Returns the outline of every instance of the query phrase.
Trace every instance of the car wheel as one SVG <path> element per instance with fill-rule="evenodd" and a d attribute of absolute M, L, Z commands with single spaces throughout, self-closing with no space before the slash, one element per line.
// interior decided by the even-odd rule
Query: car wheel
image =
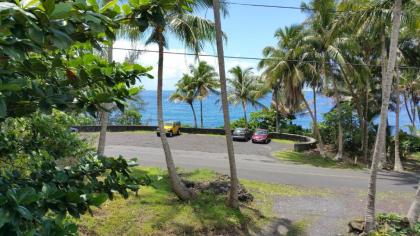
<path fill-rule="evenodd" d="M 160 137 L 160 133 L 156 133 L 157 137 Z"/>
<path fill-rule="evenodd" d="M 168 137 L 173 137 L 173 133 L 171 132 L 170 131 L 168 135 L 170 136 Z"/>
<path fill-rule="evenodd" d="M 268 144 L 269 142 L 269 140 L 267 138 L 265 141 L 265 144 Z"/>

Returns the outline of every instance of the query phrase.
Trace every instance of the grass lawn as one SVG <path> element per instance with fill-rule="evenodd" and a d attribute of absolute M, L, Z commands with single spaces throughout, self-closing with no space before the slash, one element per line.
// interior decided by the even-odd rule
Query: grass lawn
<path fill-rule="evenodd" d="M 310 154 L 298 152 L 290 151 L 280 151 L 282 152 L 278 152 L 274 153 L 274 157 L 280 160 L 282 160 L 292 162 L 298 164 L 304 164 L 311 165 L 316 167 L 333 168 L 340 168 L 345 169 L 343 168 L 356 169 L 363 169 L 363 166 L 343 161 L 336 161 L 329 158 L 325 158 L 320 155 Z"/>
<path fill-rule="evenodd" d="M 152 180 L 152 185 L 141 188 L 138 196 L 132 195 L 127 199 L 119 197 L 105 203 L 101 209 L 94 210 L 93 216 L 86 215 L 77 221 L 81 235 L 246 235 L 250 232 L 257 232 L 263 228 L 275 217 L 272 211 L 273 205 L 274 196 L 309 196 L 318 195 L 323 196 L 328 193 L 323 190 L 265 183 L 255 181 L 241 180 L 242 184 L 254 195 L 253 203 L 241 204 L 240 210 L 229 209 L 225 205 L 226 197 L 209 193 L 200 193 L 196 199 L 190 202 L 180 202 L 171 191 L 166 172 L 156 168 L 136 168 L 132 169 L 136 176 L 148 175 Z M 198 170 L 191 172 L 182 172 L 182 177 L 192 181 L 210 181 L 216 178 L 216 173 L 208 170 Z M 296 222 L 289 235 L 301 235 L 305 228 L 303 222 Z"/>
<path fill-rule="evenodd" d="M 283 139 L 272 139 L 272 142 L 280 143 L 281 144 L 294 144 L 295 142 L 295 141 Z"/>

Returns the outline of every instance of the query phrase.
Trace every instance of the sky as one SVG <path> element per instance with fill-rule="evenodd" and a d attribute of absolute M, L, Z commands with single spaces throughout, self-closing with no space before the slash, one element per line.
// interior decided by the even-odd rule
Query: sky
<path fill-rule="evenodd" d="M 229 14 L 226 18 L 222 19 L 222 30 L 226 33 L 228 38 L 224 48 L 226 56 L 257 57 L 261 57 L 263 48 L 267 46 L 272 46 L 276 45 L 276 40 L 273 33 L 280 28 L 303 22 L 306 16 L 299 10 L 289 9 L 265 8 L 233 5 L 229 5 Z M 177 82 L 184 73 L 188 73 L 188 65 L 197 63 L 194 56 L 174 55 L 165 54 L 164 63 L 164 90 L 174 90 Z M 246 3 L 254 3 L 270 5 L 277 5 L 299 7 L 302 1 L 300 0 L 230 0 L 231 2 Z M 137 62 L 144 66 L 151 66 L 155 68 L 150 73 L 156 77 L 158 73 L 156 69 L 157 65 L 158 57 L 157 53 L 142 53 Z M 140 41 L 134 45 L 125 39 L 118 39 L 113 46 L 116 48 L 131 48 L 157 50 L 157 45 L 150 45 L 146 47 Z M 226 71 L 237 65 L 256 68 L 258 61 L 250 60 L 226 59 Z M 173 37 L 169 35 L 169 47 L 166 51 L 177 52 L 187 52 L 182 43 Z M 156 90 L 157 83 L 157 79 L 151 79 L 143 78 L 141 83 L 146 90 Z M 114 50 L 114 60 L 119 62 L 123 61 L 128 51 L 118 50 Z M 200 57 L 200 60 L 205 60 L 217 70 L 217 59 L 209 57 Z M 216 55 L 216 50 L 214 45 L 207 45 L 203 54 L 209 54 Z M 211 9 L 206 12 L 199 12 L 200 16 L 213 20 L 212 10 Z M 257 68 L 254 73 L 258 73 Z"/>

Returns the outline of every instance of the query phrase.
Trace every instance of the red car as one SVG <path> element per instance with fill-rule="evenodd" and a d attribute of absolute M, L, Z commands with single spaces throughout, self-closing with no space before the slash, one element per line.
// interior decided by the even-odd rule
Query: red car
<path fill-rule="evenodd" d="M 263 143 L 267 144 L 272 140 L 269 138 L 269 134 L 268 130 L 262 129 L 257 129 L 253 135 L 252 138 L 252 142 L 255 143 Z"/>

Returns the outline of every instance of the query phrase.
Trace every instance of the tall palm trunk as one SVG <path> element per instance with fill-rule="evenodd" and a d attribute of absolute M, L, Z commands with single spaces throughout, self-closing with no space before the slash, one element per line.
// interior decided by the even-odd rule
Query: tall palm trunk
<path fill-rule="evenodd" d="M 375 209 L 376 187 L 377 174 L 380 157 L 384 149 L 385 143 L 386 129 L 390 95 L 391 92 L 393 72 L 395 67 L 399 33 L 401 22 L 402 0 L 395 0 L 395 6 L 394 4 L 393 14 L 391 38 L 389 57 L 387 65 L 386 77 L 383 83 L 382 101 L 380 119 L 378 131 L 375 143 L 371 169 L 366 210 L 365 219 L 365 232 L 369 233 L 371 231 L 375 229 Z"/>
<path fill-rule="evenodd" d="M 98 144 L 97 153 L 98 155 L 103 156 L 104 154 L 106 142 L 106 135 L 109 118 L 109 115 L 107 111 L 103 109 L 99 110 L 101 126 Z M 112 44 L 108 47 L 107 52 L 107 58 L 109 63 L 112 63 L 113 59 L 113 42 L 110 43 Z M 103 108 L 108 106 L 106 104 L 102 104 Z"/>
<path fill-rule="evenodd" d="M 405 108 L 411 123 L 414 128 L 413 130 L 415 130 L 415 121 L 411 115 L 411 114 L 410 110 L 408 106 L 409 100 L 407 97 L 407 95 L 405 91 L 403 94 L 404 100 L 404 102 Z"/>
<path fill-rule="evenodd" d="M 407 217 L 409 220 L 410 224 L 412 227 L 418 222 L 420 214 L 420 182 L 419 185 L 417 188 L 416 195 L 414 200 L 410 207 L 408 212 Z"/>
<path fill-rule="evenodd" d="M 382 84 L 382 96 L 384 96 L 384 90 L 387 77 L 387 59 L 388 55 L 386 47 L 386 40 L 385 33 L 386 31 L 384 27 L 383 33 L 381 36 L 381 60 L 382 66 L 381 64 Z M 386 136 L 385 134 L 382 141 L 384 144 L 382 148 L 381 153 L 379 156 L 378 168 L 382 170 L 384 166 L 386 161 L 385 148 L 386 150 Z M 385 123 L 389 122 L 388 121 L 386 116 L 386 118 Z"/>
<path fill-rule="evenodd" d="M 400 75 L 400 71 L 398 66 L 397 64 L 396 73 L 395 90 L 397 99 L 396 104 L 396 108 L 395 112 L 396 116 L 395 121 L 395 134 L 394 138 L 395 146 L 394 156 L 395 154 L 394 161 L 394 171 L 401 172 L 403 171 L 403 167 L 401 162 L 399 148 L 400 150 L 400 145 L 399 134 L 400 130 L 399 125 L 400 105 L 400 95 L 399 91 Z"/>
<path fill-rule="evenodd" d="M 241 101 L 244 114 L 245 124 L 245 128 L 248 128 L 248 124 L 247 115 L 246 103 L 245 101 Z"/>
<path fill-rule="evenodd" d="M 232 139 L 232 135 L 230 127 L 230 121 L 228 104 L 226 84 L 226 78 L 223 47 L 222 34 L 220 14 L 220 5 L 219 0 L 213 0 L 213 6 L 215 22 L 216 32 L 216 40 L 218 56 L 219 70 L 220 79 L 221 95 L 222 104 L 224 121 L 224 125 L 230 168 L 230 192 L 229 196 L 228 205 L 232 208 L 239 208 L 238 195 L 238 185 L 239 183 L 237 175 L 236 164 L 233 145 Z"/>
<path fill-rule="evenodd" d="M 301 94 L 301 96 L 304 102 L 313 121 L 314 125 L 314 129 L 316 136 L 317 138 L 318 136 L 318 144 L 320 152 L 320 154 L 324 157 L 326 157 L 324 150 L 324 145 L 321 134 L 320 133 L 317 122 L 316 121 L 315 117 L 311 109 L 309 104 L 303 94 Z"/>
<path fill-rule="evenodd" d="M 200 101 L 200 116 L 201 128 L 204 128 L 203 121 L 203 102 L 201 98 Z"/>
<path fill-rule="evenodd" d="M 343 157 L 343 131 L 341 121 L 341 101 L 340 94 L 339 94 L 337 86 L 336 79 L 333 78 L 334 93 L 335 93 L 336 104 L 338 116 L 338 151 L 335 157 L 335 160 L 341 160 Z"/>
<path fill-rule="evenodd" d="M 369 99 L 369 82 L 367 81 L 366 87 L 365 102 L 364 115 L 363 136 L 363 158 L 366 163 L 368 163 L 368 157 L 369 151 L 368 145 L 369 147 L 369 131 L 368 127 L 369 123 L 368 124 Z"/>
<path fill-rule="evenodd" d="M 313 107 L 314 117 L 313 128 L 313 132 L 312 132 L 314 137 L 317 137 L 315 133 L 315 124 L 317 124 L 317 100 L 316 89 L 315 85 L 312 86 L 313 98 L 313 103 L 314 101 Z"/>
<path fill-rule="evenodd" d="M 169 144 L 166 137 L 163 132 L 161 132 L 160 136 L 165 155 L 168 173 L 170 180 L 171 186 L 176 195 L 182 200 L 188 200 L 194 197 L 193 193 L 187 189 L 181 180 L 176 172 L 176 170 Z M 163 30 L 159 28 L 158 32 L 159 48 L 158 73 L 157 97 L 158 123 L 159 131 L 164 131 L 163 112 L 162 98 L 163 88 L 163 69 L 164 51 Z"/>
<path fill-rule="evenodd" d="M 275 107 L 276 121 L 275 119 L 276 125 L 275 130 L 276 128 L 276 133 L 279 133 L 280 129 L 279 128 L 279 122 L 280 118 L 279 116 L 279 112 L 278 108 L 279 110 L 278 97 L 278 87 L 279 85 L 277 84 L 274 89 L 273 94 L 274 92 L 273 96 Z"/>
<path fill-rule="evenodd" d="M 197 121 L 195 109 L 193 105 L 193 103 L 189 103 L 190 106 L 192 110 L 194 119 L 194 127 L 197 128 Z"/>

